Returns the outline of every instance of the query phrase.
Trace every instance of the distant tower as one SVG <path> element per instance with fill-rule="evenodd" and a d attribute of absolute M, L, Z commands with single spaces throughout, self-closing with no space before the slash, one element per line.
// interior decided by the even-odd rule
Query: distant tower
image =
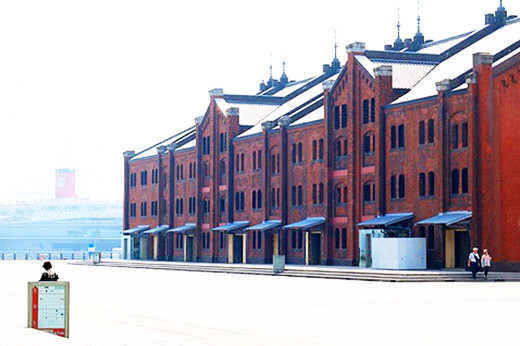
<path fill-rule="evenodd" d="M 334 53 L 334 58 L 331 64 L 332 71 L 335 72 L 339 71 L 341 66 L 340 62 L 337 57 L 337 47 L 336 30 L 335 32 L 335 36 Z"/>
<path fill-rule="evenodd" d="M 283 72 L 280 78 L 280 84 L 283 86 L 288 83 L 288 78 L 285 72 L 285 52 L 284 50 L 283 59 Z"/>
<path fill-rule="evenodd" d="M 400 51 L 400 50 L 404 49 L 404 43 L 402 39 L 400 37 L 400 25 L 401 27 L 400 20 L 400 8 L 398 8 L 398 13 L 397 32 L 397 38 L 394 43 L 394 50 Z"/>
<path fill-rule="evenodd" d="M 75 190 L 75 169 L 56 169 L 55 180 L 55 198 L 77 198 Z"/>
<path fill-rule="evenodd" d="M 418 1 L 418 11 L 417 22 L 418 30 L 414 37 L 413 42 L 413 50 L 419 50 L 424 43 L 424 37 L 421 32 L 420 29 L 420 8 L 419 10 L 420 5 L 420 1 Z"/>

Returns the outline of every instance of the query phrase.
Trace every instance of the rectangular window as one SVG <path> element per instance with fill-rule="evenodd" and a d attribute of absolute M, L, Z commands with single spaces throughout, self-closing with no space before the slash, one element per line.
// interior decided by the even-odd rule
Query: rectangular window
<path fill-rule="evenodd" d="M 461 171 L 461 183 L 462 193 L 464 194 L 468 193 L 468 170 L 467 168 L 463 168 Z"/>
<path fill-rule="evenodd" d="M 314 140 L 312 142 L 312 160 L 317 160 L 317 142 L 318 141 Z"/>
<path fill-rule="evenodd" d="M 258 151 L 258 157 L 257 155 L 258 165 L 257 164 L 259 170 L 260 169 L 262 168 L 262 151 L 260 151 L 262 150 Z"/>
<path fill-rule="evenodd" d="M 341 126 L 342 128 L 346 128 L 347 126 L 347 105 L 342 105 L 341 108 Z"/>
<path fill-rule="evenodd" d="M 343 249 L 347 249 L 347 233 L 346 228 L 342 228 L 342 234 L 341 241 L 342 239 L 341 248 Z"/>
<path fill-rule="evenodd" d="M 397 147 L 396 142 L 397 144 L 396 137 L 396 126 L 392 126 L 391 129 L 390 137 L 391 149 L 395 149 Z"/>
<path fill-rule="evenodd" d="M 298 233 L 298 249 L 302 249 L 303 247 L 303 232 L 304 231 L 300 230 L 296 233 Z"/>
<path fill-rule="evenodd" d="M 340 231 L 337 227 L 335 230 L 335 248 L 338 249 L 340 248 Z"/>
<path fill-rule="evenodd" d="M 468 124 L 467 122 L 463 122 L 461 128 L 461 134 L 462 148 L 467 148 L 468 146 Z"/>
<path fill-rule="evenodd" d="M 296 240 L 297 242 L 296 234 L 296 230 L 292 230 L 291 235 L 291 248 L 294 249 L 296 248 Z"/>
<path fill-rule="evenodd" d="M 434 119 L 429 119 L 428 122 L 428 143 L 434 143 L 435 137 L 435 123 Z"/>
<path fill-rule="evenodd" d="M 425 123 L 424 121 L 420 121 L 419 124 L 419 145 L 421 145 L 425 144 Z"/>
<path fill-rule="evenodd" d="M 366 99 L 364 100 L 363 101 L 363 123 L 365 124 L 369 123 L 369 101 L 370 100 Z"/>
<path fill-rule="evenodd" d="M 458 194 L 459 192 L 459 171 L 458 169 L 454 169 L 451 173 L 451 193 L 454 194 Z"/>
<path fill-rule="evenodd" d="M 375 98 L 371 98 L 370 101 L 371 105 L 370 109 L 371 107 L 371 111 L 370 114 L 371 112 L 370 120 L 371 122 L 375 122 L 375 108 L 376 110 L 375 103 Z"/>
<path fill-rule="evenodd" d="M 433 172 L 429 172 L 428 175 L 428 182 L 429 186 L 428 191 L 428 195 L 433 196 L 435 195 L 435 173 Z"/>
<path fill-rule="evenodd" d="M 339 106 L 335 106 L 334 109 L 334 127 L 335 129 L 339 129 L 340 127 L 340 113 Z"/>
<path fill-rule="evenodd" d="M 324 155 L 324 140 L 322 139 L 319 140 L 318 151 L 318 157 L 321 161 L 323 159 Z"/>
<path fill-rule="evenodd" d="M 399 198 L 405 198 L 405 176 L 403 175 L 399 175 Z"/>
<path fill-rule="evenodd" d="M 452 127 L 452 149 L 458 149 L 459 145 L 459 128 L 458 124 L 454 124 Z"/>
<path fill-rule="evenodd" d="M 405 146 L 405 132 L 404 125 L 399 125 L 398 128 L 398 147 L 400 148 L 404 148 Z"/>
<path fill-rule="evenodd" d="M 314 184 L 312 186 L 312 202 L 313 204 L 317 204 L 317 186 L 318 185 Z"/>

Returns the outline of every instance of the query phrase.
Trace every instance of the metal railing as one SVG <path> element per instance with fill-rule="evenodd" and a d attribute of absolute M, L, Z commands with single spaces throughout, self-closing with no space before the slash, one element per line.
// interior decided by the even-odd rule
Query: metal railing
<path fill-rule="evenodd" d="M 12 252 L 7 251 L 3 252 L 0 252 L 0 260 L 86 260 L 90 258 L 89 253 L 84 251 L 61 251 L 57 252 L 55 251 L 51 252 L 45 251 L 36 252 L 10 251 Z M 113 252 L 101 252 L 101 258 L 109 259 L 113 258 Z"/>

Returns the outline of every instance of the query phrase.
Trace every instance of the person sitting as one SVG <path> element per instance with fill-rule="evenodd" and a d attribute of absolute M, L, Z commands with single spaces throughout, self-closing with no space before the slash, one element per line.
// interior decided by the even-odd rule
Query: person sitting
<path fill-rule="evenodd" d="M 52 268 L 52 264 L 48 261 L 46 261 L 45 263 L 44 261 L 43 268 L 46 270 L 42 275 L 40 279 L 40 281 L 58 281 L 59 277 L 58 276 L 51 268 Z"/>

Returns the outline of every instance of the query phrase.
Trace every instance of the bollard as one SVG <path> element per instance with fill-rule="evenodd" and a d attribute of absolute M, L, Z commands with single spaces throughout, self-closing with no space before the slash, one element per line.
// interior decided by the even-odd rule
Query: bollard
<path fill-rule="evenodd" d="M 60 253 L 60 260 L 63 260 L 63 253 Z"/>
<path fill-rule="evenodd" d="M 13 253 L 13 260 L 16 260 L 16 253 Z"/>
<path fill-rule="evenodd" d="M 87 259 L 86 258 L 85 253 L 83 253 L 83 260 Z"/>
<path fill-rule="evenodd" d="M 26 253 L 25 256 L 25 260 L 28 260 L 28 253 Z"/>
<path fill-rule="evenodd" d="M 2 260 L 4 260 L 4 254 L 3 252 L 1 258 L 2 256 Z"/>
<path fill-rule="evenodd" d="M 74 260 L 74 253 L 71 253 L 71 259 Z"/>
<path fill-rule="evenodd" d="M 49 255 L 48 259 L 51 260 L 52 258 L 51 257 L 51 253 L 49 253 Z"/>

